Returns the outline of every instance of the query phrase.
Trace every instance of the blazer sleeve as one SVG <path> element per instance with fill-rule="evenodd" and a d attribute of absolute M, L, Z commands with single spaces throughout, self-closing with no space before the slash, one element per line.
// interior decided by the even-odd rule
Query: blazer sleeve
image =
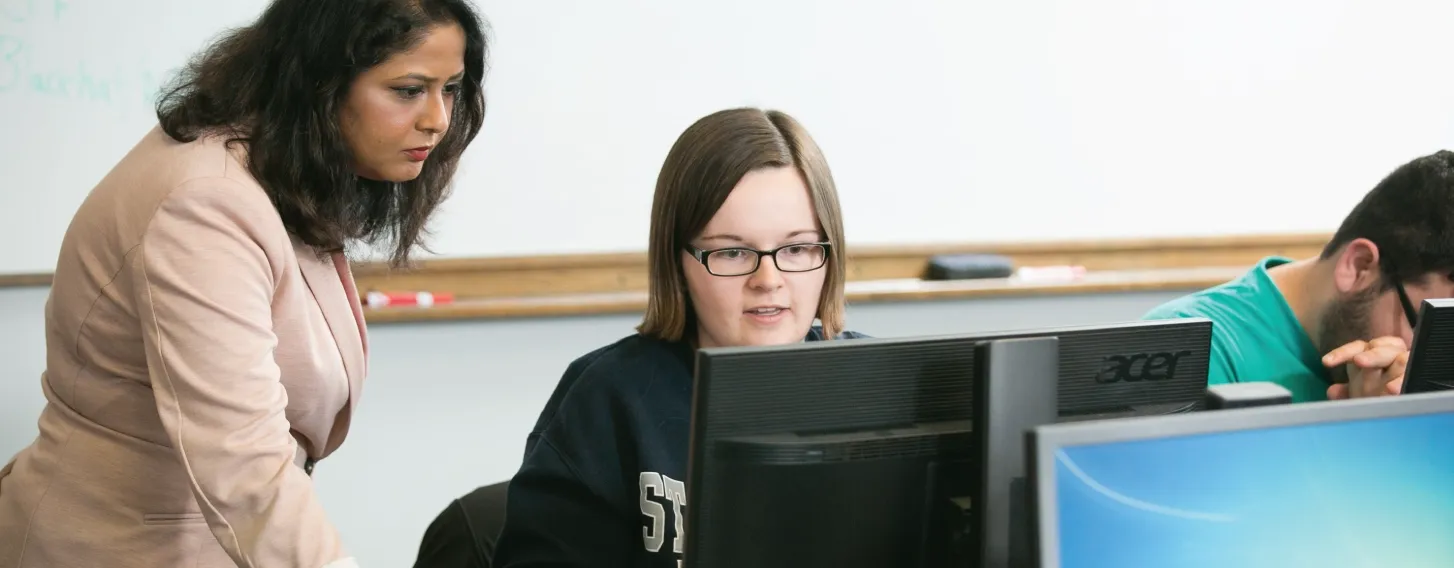
<path fill-rule="evenodd" d="M 231 179 L 213 178 L 190 181 L 175 190 L 157 209 L 132 257 L 131 267 L 147 364 L 161 422 L 186 472 L 192 489 L 210 530 L 240 568 L 329 568 L 355 566 L 326 516 L 307 474 L 294 464 L 297 447 L 284 412 L 288 400 L 273 353 L 278 340 L 273 332 L 272 300 L 278 279 L 268 253 L 291 245 L 266 196 Z"/>

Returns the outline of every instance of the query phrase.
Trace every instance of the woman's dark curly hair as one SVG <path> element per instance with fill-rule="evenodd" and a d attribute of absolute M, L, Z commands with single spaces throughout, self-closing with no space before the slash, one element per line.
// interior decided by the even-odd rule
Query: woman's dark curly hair
<path fill-rule="evenodd" d="M 172 138 L 185 143 L 204 135 L 221 135 L 248 148 L 248 169 L 271 197 L 287 229 L 305 243 L 326 252 L 342 251 L 350 241 L 389 245 L 393 265 L 402 265 L 421 242 L 428 220 L 447 194 L 462 153 L 481 128 L 485 107 L 482 85 L 486 69 L 487 49 L 485 24 L 467 0 L 274 0 L 255 23 L 229 31 L 192 60 L 160 96 L 155 109 L 162 129 Z M 339 111 L 356 76 L 420 42 L 432 27 L 447 24 L 459 25 L 466 40 L 464 70 L 449 127 L 416 179 L 401 184 L 365 179 L 355 173 L 352 156 L 341 133 Z"/>

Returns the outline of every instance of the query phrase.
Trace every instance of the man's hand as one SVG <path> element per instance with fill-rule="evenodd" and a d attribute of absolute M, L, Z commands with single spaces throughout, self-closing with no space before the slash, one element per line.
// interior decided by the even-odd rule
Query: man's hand
<path fill-rule="evenodd" d="M 1345 364 L 1348 378 L 1348 382 L 1330 386 L 1327 393 L 1329 399 L 1345 399 L 1399 394 L 1402 387 L 1409 351 L 1403 339 L 1399 337 L 1387 336 L 1367 341 L 1352 341 L 1324 355 L 1322 362 L 1328 369 Z"/>

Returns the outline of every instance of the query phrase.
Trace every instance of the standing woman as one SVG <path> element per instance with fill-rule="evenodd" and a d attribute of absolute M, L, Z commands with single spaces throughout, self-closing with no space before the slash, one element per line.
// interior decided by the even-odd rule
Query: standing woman
<path fill-rule="evenodd" d="M 355 566 L 320 503 L 310 478 L 313 465 L 343 443 L 366 371 L 366 333 L 359 300 L 343 250 L 354 242 L 387 245 L 395 262 L 405 261 L 449 185 L 461 154 L 482 126 L 486 47 L 482 21 L 465 0 L 274 0 L 255 23 L 229 32 L 192 62 L 156 106 L 160 125 L 145 136 L 88 195 L 64 238 L 46 311 L 47 369 L 40 382 L 48 402 L 39 419 L 39 437 L 0 470 L 0 566 L 19 568 L 72 566 L 306 568 Z"/>

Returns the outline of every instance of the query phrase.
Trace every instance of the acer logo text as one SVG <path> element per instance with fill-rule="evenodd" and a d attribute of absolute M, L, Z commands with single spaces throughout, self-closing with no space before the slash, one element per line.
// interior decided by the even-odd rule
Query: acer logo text
<path fill-rule="evenodd" d="M 1106 384 L 1125 382 L 1156 381 L 1168 380 L 1174 377 L 1179 360 L 1192 352 L 1187 349 L 1175 352 L 1143 353 L 1107 356 L 1102 360 L 1100 369 L 1095 378 L 1096 382 Z"/>

